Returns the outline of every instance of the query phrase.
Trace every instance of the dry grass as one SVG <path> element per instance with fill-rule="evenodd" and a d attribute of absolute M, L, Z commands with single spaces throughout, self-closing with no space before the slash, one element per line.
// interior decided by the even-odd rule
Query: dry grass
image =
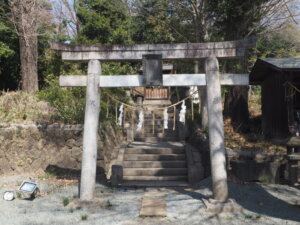
<path fill-rule="evenodd" d="M 261 96 L 258 94 L 250 93 L 252 94 L 249 94 L 248 104 L 250 116 L 252 117 L 256 117 L 261 115 L 262 114 L 261 107 Z"/>
<path fill-rule="evenodd" d="M 0 121 L 3 123 L 21 123 L 25 124 L 32 123 L 52 123 L 51 118 L 57 114 L 57 110 L 49 106 L 47 102 L 43 101 L 39 101 L 35 95 L 19 91 L 17 92 L 4 92 L 0 93 Z"/>
<path fill-rule="evenodd" d="M 232 125 L 230 119 L 224 119 L 224 127 L 225 139 L 226 147 L 233 150 L 242 150 L 258 152 L 281 153 L 287 152 L 285 146 L 276 145 L 270 141 L 266 141 L 263 136 L 261 132 L 261 122 L 258 118 L 262 115 L 261 106 L 261 96 L 257 90 L 257 93 L 250 91 L 248 104 L 251 122 L 249 122 L 248 126 L 249 132 L 245 133 L 240 132 L 235 130 Z"/>
<path fill-rule="evenodd" d="M 230 119 L 226 119 L 225 118 L 224 123 L 225 143 L 227 148 L 234 150 L 241 150 L 257 152 L 281 153 L 286 153 L 286 149 L 284 146 L 276 145 L 270 141 L 268 141 L 264 140 L 263 135 L 258 132 L 251 132 L 243 134 L 244 133 L 236 132 L 231 124 L 231 123 Z"/>

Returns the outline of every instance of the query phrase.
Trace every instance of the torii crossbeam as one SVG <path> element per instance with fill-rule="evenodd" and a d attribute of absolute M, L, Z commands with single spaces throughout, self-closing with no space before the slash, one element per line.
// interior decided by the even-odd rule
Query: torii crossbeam
<path fill-rule="evenodd" d="M 101 66 L 100 61 L 125 60 L 142 60 L 143 55 L 148 54 L 161 54 L 163 59 L 193 59 L 206 58 L 205 65 L 206 74 L 187 74 L 163 75 L 162 86 L 207 86 L 207 93 L 209 124 L 209 133 L 212 177 L 214 198 L 223 202 L 227 200 L 228 196 L 225 152 L 224 147 L 224 134 L 221 95 L 221 85 L 249 85 L 249 78 L 247 74 L 219 74 L 219 67 L 217 57 L 238 57 L 243 56 L 246 49 L 254 44 L 254 40 L 242 40 L 238 41 L 209 43 L 179 44 L 141 45 L 124 45 L 102 46 L 70 45 L 55 43 L 50 43 L 53 50 L 61 50 L 63 60 L 74 61 L 88 61 L 88 76 L 60 76 L 60 85 L 72 87 L 87 87 L 83 142 L 82 168 L 81 173 L 80 196 L 80 200 L 92 200 L 94 195 L 96 176 L 97 136 L 99 120 L 100 94 L 100 87 L 135 87 L 144 86 L 144 77 L 140 75 L 123 75 L 109 76 L 101 75 Z"/>

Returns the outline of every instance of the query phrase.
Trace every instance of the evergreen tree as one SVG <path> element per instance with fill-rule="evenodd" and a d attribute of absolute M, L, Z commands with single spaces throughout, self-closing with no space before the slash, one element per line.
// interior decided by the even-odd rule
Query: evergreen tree
<path fill-rule="evenodd" d="M 79 0 L 77 6 L 77 16 L 80 22 L 80 28 L 79 33 L 76 38 L 76 42 L 80 43 L 91 44 L 126 44 L 131 43 L 130 32 L 130 18 L 128 13 L 126 9 L 126 5 L 120 0 Z"/>
<path fill-rule="evenodd" d="M 4 2 L 0 2 L 0 90 L 14 90 L 18 88 L 20 77 L 19 72 L 20 74 L 19 67 L 20 63 L 19 56 L 19 46 L 17 34 L 14 31 L 14 26 L 12 22 L 7 18 L 10 12 L 7 1 L 2 1 Z"/>

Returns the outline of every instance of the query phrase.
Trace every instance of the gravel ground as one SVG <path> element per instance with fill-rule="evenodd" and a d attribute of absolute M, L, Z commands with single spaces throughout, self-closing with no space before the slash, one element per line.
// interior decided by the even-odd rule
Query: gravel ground
<path fill-rule="evenodd" d="M 300 224 L 300 189 L 296 187 L 292 187 L 285 185 L 264 185 L 255 183 L 243 185 L 229 182 L 230 198 L 232 198 L 244 208 L 244 213 L 213 214 L 206 212 L 205 207 L 201 199 L 211 197 L 212 193 L 210 189 L 211 184 L 211 180 L 207 179 L 189 188 L 114 188 L 108 187 L 101 184 L 97 184 L 96 191 L 96 196 L 100 203 L 92 207 L 88 207 L 76 208 L 76 198 L 78 191 L 78 183 L 52 179 L 38 181 L 41 192 L 41 196 L 33 200 L 16 199 L 13 201 L 4 201 L 1 197 L 0 204 L 0 225 L 45 225 L 96 224 L 122 224 L 126 225 L 169 224 L 175 225 L 184 224 L 234 224 L 238 225 L 245 224 Z M 167 208 L 168 216 L 164 218 L 151 218 L 147 217 L 143 218 L 139 217 L 139 213 L 144 193 L 151 190 L 158 190 L 167 194 L 163 199 L 167 204 Z M 0 195 L 3 195 L 4 191 L 9 190 L 16 190 L 22 181 L 29 176 L 19 176 L 4 176 L 0 177 Z M 64 199 L 68 199 L 70 203 L 66 207 L 63 204 Z"/>

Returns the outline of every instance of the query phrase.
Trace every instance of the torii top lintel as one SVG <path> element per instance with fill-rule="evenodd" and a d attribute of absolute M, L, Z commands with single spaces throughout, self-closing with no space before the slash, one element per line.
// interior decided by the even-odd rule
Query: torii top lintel
<path fill-rule="evenodd" d="M 142 56 L 146 54 L 161 54 L 163 59 L 171 60 L 178 59 L 195 59 L 211 57 L 211 56 L 218 57 L 224 57 L 228 58 L 244 56 L 246 49 L 255 45 L 256 39 L 254 38 L 240 40 L 221 42 L 195 43 L 165 44 L 145 44 L 123 45 L 81 45 L 65 44 L 54 42 L 50 42 L 51 49 L 62 51 L 62 59 L 69 61 L 87 61 L 95 59 L 102 61 L 121 61 L 125 60 L 129 61 L 136 60 L 142 60 Z"/>

